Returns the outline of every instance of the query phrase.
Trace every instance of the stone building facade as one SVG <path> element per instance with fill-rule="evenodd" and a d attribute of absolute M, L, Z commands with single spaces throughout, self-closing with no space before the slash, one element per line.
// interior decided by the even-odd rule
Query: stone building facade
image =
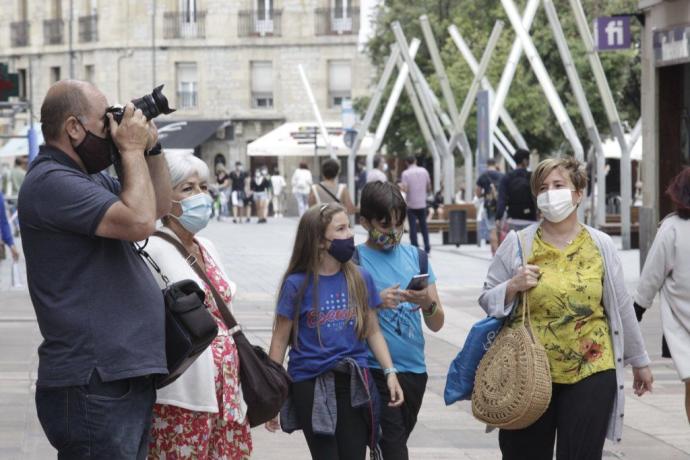
<path fill-rule="evenodd" d="M 246 156 L 246 144 L 287 121 L 311 121 L 314 117 L 297 69 L 298 63 L 303 65 L 312 86 L 317 103 L 325 120 L 338 121 L 341 117 L 340 103 L 343 98 L 363 96 L 372 83 L 372 68 L 358 41 L 362 13 L 356 0 L 49 0 L 0 0 L 0 62 L 8 63 L 10 71 L 19 73 L 21 97 L 30 98 L 36 119 L 46 90 L 55 81 L 69 77 L 91 81 L 105 93 L 111 103 L 123 102 L 150 92 L 154 86 L 165 84 L 164 93 L 178 110 L 160 121 L 217 121 L 214 131 L 198 145 L 189 146 L 211 165 L 222 158 L 229 166 L 236 161 L 251 162 Z"/>

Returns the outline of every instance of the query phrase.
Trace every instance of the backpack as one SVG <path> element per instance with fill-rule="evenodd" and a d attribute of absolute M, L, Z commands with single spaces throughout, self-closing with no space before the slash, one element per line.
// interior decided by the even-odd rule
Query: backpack
<path fill-rule="evenodd" d="M 498 182 L 493 179 L 491 175 L 486 172 L 482 175 L 485 176 L 489 184 L 489 189 L 483 188 L 484 207 L 489 216 L 495 216 L 497 211 L 498 203 Z M 503 176 L 499 176 L 499 180 Z"/>
<path fill-rule="evenodd" d="M 508 216 L 512 218 L 519 219 L 534 220 L 536 217 L 536 210 L 534 202 L 532 198 L 530 184 L 530 172 L 524 171 L 517 169 L 508 174 L 506 193 L 506 204 L 508 208 Z"/>

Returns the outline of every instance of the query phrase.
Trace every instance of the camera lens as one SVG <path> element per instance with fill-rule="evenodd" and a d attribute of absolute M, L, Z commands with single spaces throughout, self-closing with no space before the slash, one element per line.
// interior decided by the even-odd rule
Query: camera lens
<path fill-rule="evenodd" d="M 132 100 L 132 102 L 136 108 L 141 109 L 147 120 L 151 120 L 161 114 L 168 114 L 174 112 L 175 110 L 170 108 L 167 98 L 163 95 L 162 90 L 164 85 L 160 85 L 153 90 L 151 94 L 147 94 L 140 98 Z"/>

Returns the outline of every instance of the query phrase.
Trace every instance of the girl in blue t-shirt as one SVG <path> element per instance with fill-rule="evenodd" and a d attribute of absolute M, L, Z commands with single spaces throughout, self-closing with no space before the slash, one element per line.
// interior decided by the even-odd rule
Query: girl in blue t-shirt
<path fill-rule="evenodd" d="M 385 386 L 392 407 L 403 404 L 403 394 L 396 376 L 386 342 L 379 328 L 376 311 L 381 301 L 370 275 L 351 261 L 354 250 L 354 238 L 345 209 L 340 205 L 331 203 L 312 207 L 300 219 L 291 259 L 281 285 L 269 355 L 275 361 L 282 364 L 289 344 L 288 371 L 292 379 L 290 399 L 281 411 L 280 425 L 277 418 L 266 425 L 271 432 L 279 427 L 288 432 L 302 428 L 313 459 L 364 460 L 367 446 L 374 447 L 377 435 L 378 395 L 369 371 L 367 344 L 386 375 Z"/>
<path fill-rule="evenodd" d="M 407 207 L 399 189 L 393 183 L 371 182 L 363 188 L 360 201 L 360 224 L 370 233 L 367 242 L 357 247 L 358 263 L 365 269 L 370 272 L 382 300 L 382 307 L 378 312 L 380 327 L 388 345 L 398 379 L 405 395 L 404 405 L 392 407 L 385 403 L 390 399 L 386 389 L 384 373 L 370 355 L 369 365 L 381 395 L 381 416 L 382 438 L 379 444 L 385 460 L 409 459 L 406 443 L 415 425 L 426 387 L 427 377 L 424 355 L 424 338 L 422 322 L 433 332 L 440 330 L 444 323 L 444 314 L 435 285 L 435 277 L 425 253 L 414 246 L 401 243 Z M 414 276 L 428 273 L 426 285 L 408 286 Z"/>

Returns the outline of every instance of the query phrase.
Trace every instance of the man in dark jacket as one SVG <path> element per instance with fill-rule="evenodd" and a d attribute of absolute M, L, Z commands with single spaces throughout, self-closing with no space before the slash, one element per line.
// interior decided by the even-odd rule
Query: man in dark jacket
<path fill-rule="evenodd" d="M 508 228 L 516 230 L 526 227 L 537 220 L 537 211 L 536 204 L 532 195 L 530 185 L 531 174 L 527 169 L 529 162 L 529 152 L 524 149 L 518 149 L 513 156 L 516 165 L 515 169 L 504 175 L 499 184 L 496 218 L 497 226 L 501 226 L 501 222 L 505 214 L 507 217 Z"/>

